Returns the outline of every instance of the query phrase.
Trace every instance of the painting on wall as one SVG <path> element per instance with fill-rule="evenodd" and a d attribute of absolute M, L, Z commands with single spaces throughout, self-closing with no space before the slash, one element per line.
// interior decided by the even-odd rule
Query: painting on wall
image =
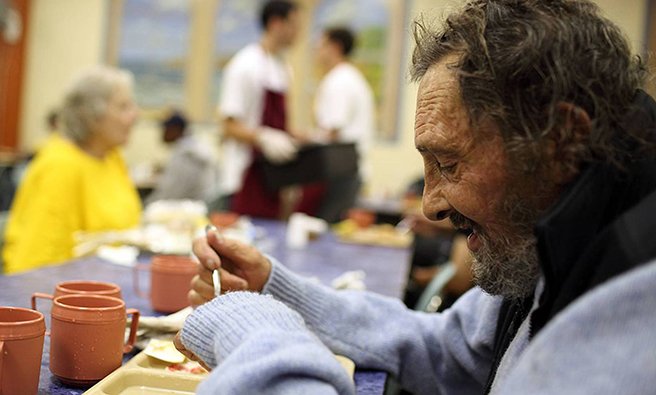
<path fill-rule="evenodd" d="M 395 140 L 398 136 L 397 124 L 396 120 L 398 111 L 398 92 L 401 78 L 400 65 L 389 59 L 402 59 L 403 45 L 398 42 L 398 37 L 402 35 L 405 24 L 403 20 L 398 24 L 394 24 L 393 14 L 398 21 L 399 15 L 404 20 L 406 11 L 402 2 L 386 0 L 320 0 L 314 9 L 312 25 L 312 43 L 316 42 L 324 28 L 339 26 L 346 27 L 352 30 L 356 36 L 356 47 L 352 56 L 351 60 L 362 72 L 372 88 L 374 94 L 377 111 L 378 136 L 379 140 Z"/>
<path fill-rule="evenodd" d="M 137 103 L 145 109 L 155 109 L 165 107 L 183 107 L 184 103 L 185 63 L 187 54 L 190 28 L 189 5 L 188 0 L 131 0 L 123 2 L 120 23 L 117 56 L 118 66 L 131 71 L 135 78 L 135 92 Z"/>
<path fill-rule="evenodd" d="M 220 86 L 222 74 L 222 70 L 233 55 L 246 46 L 257 41 L 261 33 L 261 30 L 257 16 L 265 0 L 220 0 L 215 19 L 216 23 L 215 26 L 213 71 L 209 101 L 217 103 L 220 90 Z"/>
<path fill-rule="evenodd" d="M 108 42 L 108 57 L 111 62 L 134 73 L 137 103 L 144 109 L 157 111 L 169 107 L 182 108 L 195 115 L 196 120 L 215 121 L 223 67 L 236 52 L 259 39 L 261 32 L 259 14 L 264 0 L 111 0 L 116 10 L 110 18 L 110 34 Z M 363 73 L 373 89 L 377 107 L 378 140 L 395 141 L 398 136 L 398 109 L 405 45 L 406 16 L 409 1 L 387 0 L 298 0 L 308 27 L 300 40 L 301 56 L 290 56 L 291 66 L 296 75 L 305 78 L 296 80 L 298 101 L 304 105 L 312 102 L 319 76 L 314 65 L 314 47 L 324 27 L 341 25 L 351 28 L 357 35 L 357 46 L 351 60 Z M 191 65 L 207 64 L 200 74 L 188 75 Z M 202 46 L 212 52 L 191 50 L 192 45 L 204 42 Z M 312 120 L 303 119 L 300 123 L 309 124 Z"/>
<path fill-rule="evenodd" d="M 327 27 L 342 26 L 348 27 L 355 33 L 357 45 L 352 58 L 353 63 L 362 71 L 373 90 L 377 103 L 381 104 L 383 91 L 382 86 L 384 65 L 386 54 L 386 46 L 389 24 L 389 14 L 385 0 L 361 0 L 357 1 L 345 0 L 322 0 L 315 9 L 312 27 L 313 42 L 317 41 L 323 29 Z"/>

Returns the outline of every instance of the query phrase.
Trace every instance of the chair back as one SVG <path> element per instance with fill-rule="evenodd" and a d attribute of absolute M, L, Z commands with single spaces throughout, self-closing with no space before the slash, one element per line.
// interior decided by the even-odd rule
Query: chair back
<path fill-rule="evenodd" d="M 414 309 L 417 311 L 432 312 L 436 312 L 442 303 L 444 290 L 447 283 L 453 278 L 456 273 L 456 268 L 454 263 L 449 261 L 441 266 L 438 272 L 427 286 L 420 296 Z"/>

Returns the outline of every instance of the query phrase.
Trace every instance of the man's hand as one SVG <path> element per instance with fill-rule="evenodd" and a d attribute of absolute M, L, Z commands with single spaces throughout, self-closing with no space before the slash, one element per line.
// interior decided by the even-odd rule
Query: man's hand
<path fill-rule="evenodd" d="M 191 284 L 192 288 L 189 294 L 189 302 L 195 307 L 215 298 L 212 277 L 213 270 L 218 268 L 221 272 L 221 281 L 222 293 L 238 290 L 261 291 L 269 277 L 271 269 L 271 263 L 255 248 L 237 241 L 223 238 L 215 231 L 209 231 L 207 236 L 195 240 L 193 246 L 193 252 L 200 261 L 199 272 L 192 280 Z"/>
<path fill-rule="evenodd" d="M 208 371 L 213 370 L 208 366 L 207 366 L 203 360 L 199 358 L 192 352 L 186 349 L 182 342 L 181 337 L 181 330 L 176 335 L 173 342 L 177 350 L 190 360 L 198 362 L 200 365 Z"/>
<path fill-rule="evenodd" d="M 179 351 L 188 358 L 202 363 L 204 367 L 213 369 L 218 366 L 244 343 L 261 343 L 263 334 L 278 332 L 286 335 L 291 332 L 309 332 L 303 320 L 299 313 L 293 310 L 283 303 L 268 295 L 263 295 L 251 292 L 231 292 L 220 296 L 197 308 L 188 316 L 181 331 L 176 336 L 173 343 Z M 252 355 L 256 358 L 262 355 Z"/>

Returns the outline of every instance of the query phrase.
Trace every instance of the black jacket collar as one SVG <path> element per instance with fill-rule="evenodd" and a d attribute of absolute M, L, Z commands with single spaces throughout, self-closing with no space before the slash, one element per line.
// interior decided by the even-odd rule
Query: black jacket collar
<path fill-rule="evenodd" d="M 532 315 L 532 335 L 538 332 L 555 314 L 592 287 L 645 261 L 656 256 L 656 245 L 653 241 L 650 229 L 656 227 L 656 162 L 653 154 L 642 158 L 627 158 L 625 169 L 619 169 L 613 165 L 598 163 L 589 165 L 582 174 L 550 211 L 538 223 L 535 229 L 541 266 L 545 279 L 545 289 L 542 295 L 539 309 Z M 641 90 L 636 96 L 637 109 L 629 118 L 630 127 L 654 128 L 656 124 L 656 103 Z"/>
<path fill-rule="evenodd" d="M 552 208 L 536 225 L 535 231 L 538 241 L 538 251 L 545 280 L 545 288 L 541 296 L 539 307 L 531 316 L 531 337 L 541 330 L 552 317 L 592 287 L 656 257 L 656 243 L 652 240 L 656 230 L 656 159 L 654 154 L 625 158 L 626 169 L 620 170 L 608 164 L 597 163 L 589 165 Z M 489 373 L 485 394 L 489 393 L 499 364 L 506 350 L 529 311 L 533 297 L 528 297 L 523 300 L 504 300 L 499 313 L 494 346 L 494 359 Z M 628 116 L 623 130 L 638 130 L 630 128 L 645 128 L 652 144 L 656 139 L 656 102 L 643 91 L 637 91 L 634 109 Z"/>

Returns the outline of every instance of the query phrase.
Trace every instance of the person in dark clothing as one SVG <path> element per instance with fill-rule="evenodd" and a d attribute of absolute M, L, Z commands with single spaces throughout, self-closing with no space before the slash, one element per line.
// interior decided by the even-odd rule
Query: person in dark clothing
<path fill-rule="evenodd" d="M 413 241 L 411 246 L 410 269 L 403 297 L 404 304 L 410 308 L 415 308 L 426 287 L 431 281 L 450 260 L 453 262 L 452 250 L 456 247 L 454 243 L 458 234 L 449 220 L 437 221 L 430 221 L 414 209 L 415 201 L 420 200 L 424 187 L 424 180 L 422 176 L 421 178 L 411 183 L 406 192 L 404 199 L 408 208 L 403 220 L 408 223 L 413 234 Z M 464 273 L 459 273 L 458 280 L 465 276 L 464 281 L 460 281 L 444 294 L 437 311 L 442 311 L 452 305 L 460 295 L 470 288 L 471 284 L 470 263 L 468 257 L 456 252 L 458 262 L 456 267 Z"/>

